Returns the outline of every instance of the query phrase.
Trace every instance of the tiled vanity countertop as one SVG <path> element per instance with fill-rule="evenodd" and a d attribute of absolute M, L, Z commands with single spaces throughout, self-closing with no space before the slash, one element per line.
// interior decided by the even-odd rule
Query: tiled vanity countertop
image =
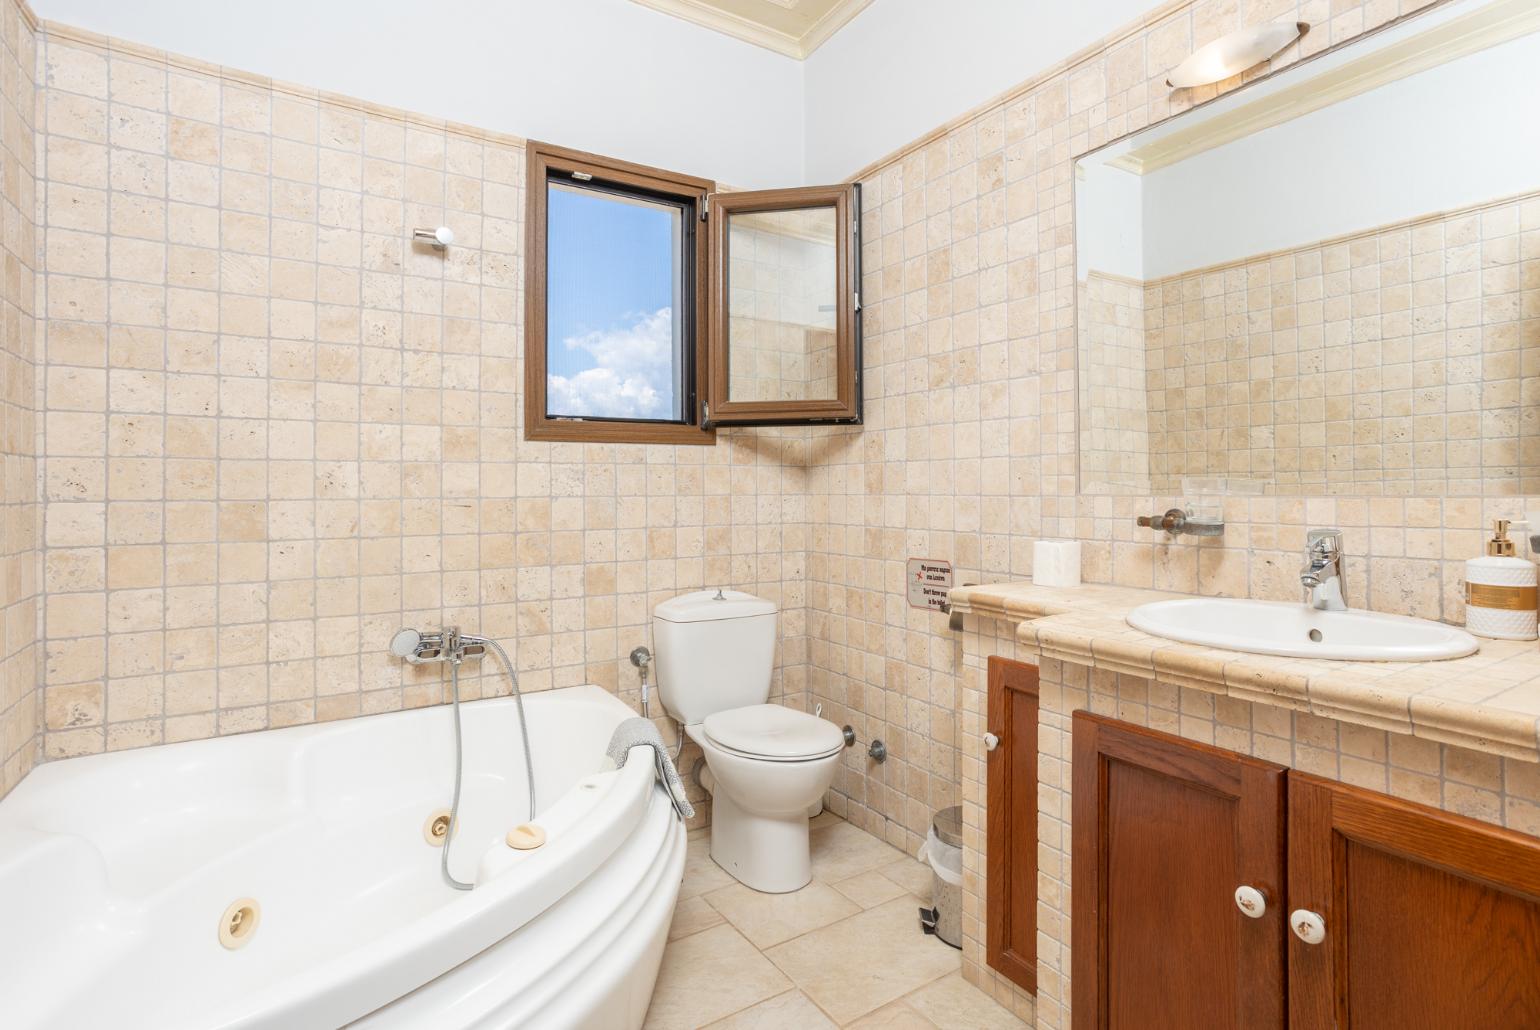
<path fill-rule="evenodd" d="M 1420 663 L 1358 662 L 1266 656 L 1192 645 L 1149 635 L 1126 624 L 1125 615 L 1140 604 L 1188 595 L 1090 584 L 1074 588 L 1051 588 L 1022 582 L 958 587 L 950 592 L 955 611 L 1019 624 L 1017 637 L 1046 657 L 1313 714 L 1529 761 L 1540 761 L 1540 643 L 1482 640 L 1479 653 L 1460 659 Z"/>

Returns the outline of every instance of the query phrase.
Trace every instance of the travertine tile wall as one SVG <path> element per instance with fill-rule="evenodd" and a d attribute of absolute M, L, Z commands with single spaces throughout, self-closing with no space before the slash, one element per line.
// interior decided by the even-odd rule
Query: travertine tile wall
<path fill-rule="evenodd" d="M 1194 49 L 1240 26 L 1287 18 L 1310 22 L 1312 31 L 1273 62 L 1280 67 L 1428 5 L 1415 0 L 1230 2 L 1203 0 L 1163 5 L 1142 21 L 859 175 L 862 185 L 867 423 L 815 441 L 811 471 L 812 550 L 809 561 L 810 694 L 835 721 L 851 721 L 862 738 L 885 737 L 892 757 L 879 767 L 848 751 L 831 804 L 865 827 L 908 849 L 917 846 L 932 810 L 978 790 L 979 724 L 960 725 L 961 704 L 984 684 L 943 615 L 908 609 L 902 594 L 905 556 L 951 558 L 958 583 L 1027 578 L 1034 539 L 1061 536 L 1085 541 L 1087 580 L 1210 594 L 1297 598 L 1297 562 L 1308 526 L 1340 525 L 1345 531 L 1349 603 L 1460 622 L 1462 562 L 1480 552 L 1485 520 L 1518 513 L 1519 498 L 1237 498 L 1226 504 L 1227 530 L 1223 539 L 1196 543 L 1134 528 L 1134 515 L 1165 510 L 1174 497 L 1077 495 L 1077 410 L 1072 175 L 1073 157 L 1241 84 L 1239 78 L 1199 90 L 1169 90 L 1163 75 Z"/>
<path fill-rule="evenodd" d="M 35 152 L 35 24 L 29 12 L 12 0 L 0 2 L 0 465 L 0 620 L 0 798 L 34 766 L 39 754 L 40 697 L 38 675 L 39 510 L 36 459 L 37 412 L 35 295 L 37 260 Z"/>
<path fill-rule="evenodd" d="M 836 255 L 833 243 L 833 217 L 830 209 L 802 212 L 780 212 L 729 216 L 729 399 L 736 401 L 834 399 L 836 383 L 833 292 Z"/>
<path fill-rule="evenodd" d="M 1123 303 L 1103 274 L 1089 274 L 1080 294 L 1081 478 L 1084 492 L 1119 492 L 1134 487 L 1140 458 L 1157 493 L 1179 493 L 1183 476 L 1240 476 L 1267 482 L 1274 493 L 1365 495 L 1521 494 L 1540 489 L 1540 430 L 1535 413 L 1534 338 L 1522 332 L 1540 310 L 1540 278 L 1522 272 L 1540 251 L 1540 197 L 1530 194 L 1166 278 L 1144 285 L 1142 304 Z M 1148 397 L 1132 397 L 1124 380 L 1134 361 L 1128 341 L 1138 334 L 1134 314 L 1141 311 Z M 1123 423 L 1142 418 L 1148 434 L 1142 440 Z"/>
<path fill-rule="evenodd" d="M 1077 290 L 1080 347 L 1078 375 L 1078 409 L 1081 419 L 1080 456 L 1081 489 L 1088 493 L 1151 492 L 1152 446 L 1149 375 L 1147 368 L 1146 289 L 1142 282 L 1093 270 L 1088 272 Z"/>
<path fill-rule="evenodd" d="M 674 591 L 723 581 L 777 598 L 784 607 L 779 695 L 825 702 L 826 714 L 890 745 L 883 767 L 848 752 L 833 805 L 903 847 L 916 845 L 932 810 L 960 798 L 958 704 L 973 677 L 941 615 L 907 608 L 899 588 L 906 555 L 952 558 L 961 582 L 1026 576 L 1035 537 L 1086 539 L 1088 578 L 1215 593 L 1289 594 L 1289 566 L 1308 523 L 1341 522 L 1349 538 L 1349 594 L 1388 609 L 1459 618 L 1458 563 L 1480 547 L 1481 501 L 1269 499 L 1232 503 L 1226 539 L 1203 547 L 1135 534 L 1130 517 L 1165 498 L 1077 498 L 1070 160 L 1077 154 L 1237 84 L 1171 94 L 1159 77 L 1191 49 L 1241 24 L 1293 16 L 1315 27 L 1279 64 L 1349 38 L 1416 7 L 1398 3 L 1175 3 L 863 175 L 867 425 L 847 431 L 725 433 L 715 449 L 528 445 L 518 434 L 522 155 L 517 143 L 52 27 L 40 47 L 47 316 L 45 751 L 55 757 L 431 702 L 442 695 L 436 676 L 403 678 L 378 645 L 400 623 L 454 620 L 513 641 L 529 687 L 594 680 L 633 695 L 622 655 L 645 634 L 650 603 Z M 409 248 L 407 231 L 445 221 L 463 241 L 444 256 Z"/>
<path fill-rule="evenodd" d="M 1231 474 L 1271 480 L 1284 493 L 1439 495 L 1535 493 L 1540 484 L 1540 425 L 1536 425 L 1533 347 L 1520 330 L 1540 309 L 1540 281 L 1523 281 L 1524 253 L 1540 254 L 1540 197 L 1528 195 L 1150 283 L 1145 293 L 1149 371 L 1152 472 L 1158 491 L 1175 492 L 1183 474 Z"/>
<path fill-rule="evenodd" d="M 775 692 L 798 704 L 805 684 L 806 431 L 725 431 L 711 448 L 526 443 L 520 417 L 524 158 L 520 141 L 410 116 L 48 25 L 41 44 L 47 391 L 43 478 L 46 494 L 45 757 L 54 758 L 394 709 L 442 700 L 441 669 L 406 669 L 383 652 L 396 627 L 455 623 L 505 640 L 527 690 L 595 681 L 634 700 L 638 681 L 623 656 L 649 638 L 651 605 L 679 591 L 728 584 L 776 599 L 784 608 Z M 411 229 L 445 223 L 457 237 L 446 253 L 411 245 Z M 466 683 L 468 693 L 507 691 L 502 679 Z"/>

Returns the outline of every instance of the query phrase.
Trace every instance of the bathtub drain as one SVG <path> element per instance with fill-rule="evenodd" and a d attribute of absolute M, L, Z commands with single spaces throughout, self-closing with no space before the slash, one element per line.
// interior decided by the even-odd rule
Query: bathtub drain
<path fill-rule="evenodd" d="M 258 928 L 260 921 L 260 907 L 256 901 L 250 898 L 242 898 L 230 904 L 221 916 L 218 930 L 220 943 L 227 949 L 236 950 L 247 944 Z"/>

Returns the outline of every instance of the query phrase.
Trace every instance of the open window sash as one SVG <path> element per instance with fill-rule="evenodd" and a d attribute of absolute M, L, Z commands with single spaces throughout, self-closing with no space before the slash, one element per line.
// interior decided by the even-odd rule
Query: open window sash
<path fill-rule="evenodd" d="M 859 185 L 843 185 L 711 194 L 709 201 L 709 322 L 702 426 L 859 423 L 862 415 L 861 356 L 861 315 L 859 301 Z"/>

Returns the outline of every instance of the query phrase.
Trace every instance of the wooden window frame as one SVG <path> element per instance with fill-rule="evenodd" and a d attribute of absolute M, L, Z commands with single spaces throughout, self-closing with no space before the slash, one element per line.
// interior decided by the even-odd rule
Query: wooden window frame
<path fill-rule="evenodd" d="M 710 381 L 702 396 L 708 399 L 707 425 L 790 425 L 815 423 L 856 424 L 862 420 L 862 380 L 861 324 L 859 302 L 859 184 L 839 185 L 711 194 L 709 224 L 711 262 L 710 287 L 710 330 L 705 345 Z M 815 400 L 731 401 L 729 389 L 730 341 L 729 223 L 731 214 L 772 212 L 831 206 L 836 212 L 837 246 L 836 280 L 839 285 L 836 306 L 836 398 Z"/>
<path fill-rule="evenodd" d="M 525 309 L 524 313 L 525 369 L 525 437 L 534 441 L 630 444 L 709 445 L 715 443 L 715 430 L 702 426 L 700 398 L 706 397 L 708 349 L 700 344 L 708 330 L 710 251 L 698 222 L 716 185 L 708 180 L 530 140 L 526 147 Z M 548 183 L 552 173 L 589 175 L 591 182 L 650 192 L 664 198 L 688 202 L 694 206 L 694 254 L 685 275 L 693 275 L 693 331 L 687 335 L 686 360 L 689 366 L 679 385 L 688 392 L 684 402 L 686 423 L 552 417 L 547 414 L 547 307 Z"/>

